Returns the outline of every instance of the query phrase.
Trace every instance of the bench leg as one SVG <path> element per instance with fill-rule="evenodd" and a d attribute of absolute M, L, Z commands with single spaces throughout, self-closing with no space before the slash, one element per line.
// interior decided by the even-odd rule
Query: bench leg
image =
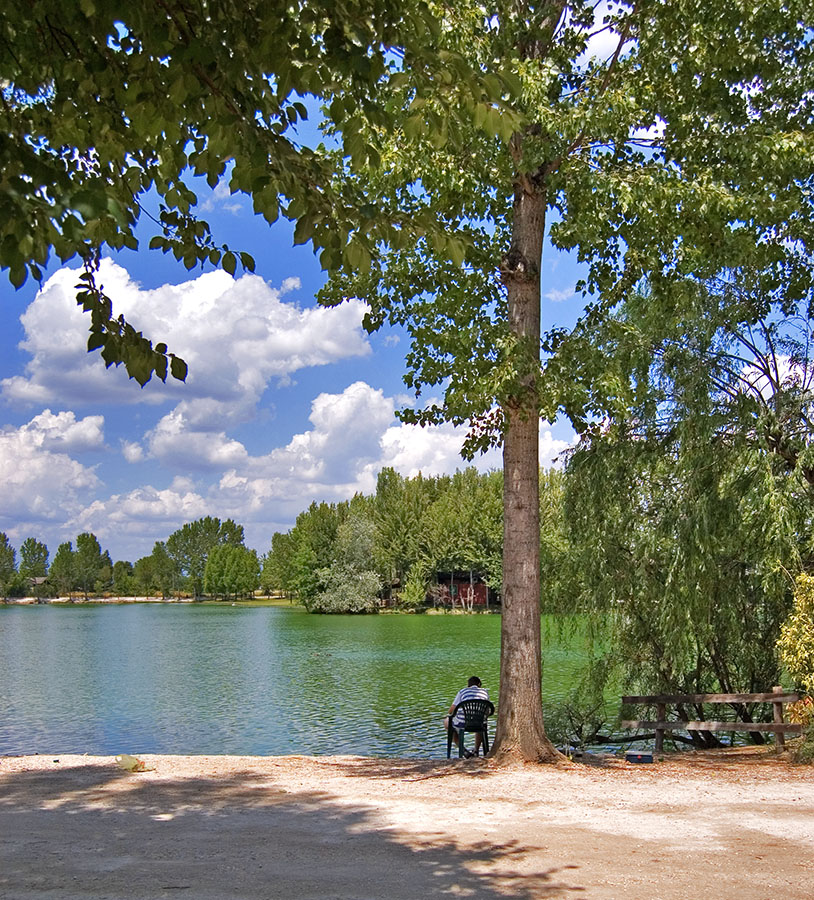
<path fill-rule="evenodd" d="M 664 730 L 656 728 L 655 733 L 654 752 L 660 754 L 663 750 Z M 657 721 L 665 721 L 666 717 L 666 704 L 657 704 Z"/>
<path fill-rule="evenodd" d="M 773 718 L 775 723 L 780 724 L 784 723 L 783 708 L 783 704 L 776 701 L 773 705 Z M 783 732 L 778 731 L 776 734 L 776 748 L 778 752 L 782 752 L 786 750 L 785 740 L 785 736 Z M 782 693 L 784 689 L 780 686 L 773 686 L 772 693 Z"/>

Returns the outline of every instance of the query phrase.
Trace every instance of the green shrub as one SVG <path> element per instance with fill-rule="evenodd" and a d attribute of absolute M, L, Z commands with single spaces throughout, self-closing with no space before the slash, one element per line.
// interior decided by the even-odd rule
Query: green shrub
<path fill-rule="evenodd" d="M 306 607 L 310 612 L 321 613 L 364 613 L 377 611 L 377 595 L 381 588 L 381 580 L 377 573 L 370 570 L 364 571 L 354 571 L 351 567 L 335 563 L 330 569 L 320 570 L 320 575 L 327 586 L 308 602 Z"/>
<path fill-rule="evenodd" d="M 810 764 L 814 761 L 814 722 L 811 722 L 803 736 L 803 740 L 797 748 L 795 756 L 796 761 L 803 763 Z"/>
<path fill-rule="evenodd" d="M 792 613 L 782 626 L 777 645 L 782 663 L 797 685 L 801 686 L 810 694 L 814 694 L 814 578 L 807 575 L 800 575 L 796 580 Z"/>
<path fill-rule="evenodd" d="M 427 593 L 427 587 L 425 578 L 414 569 L 410 573 L 399 595 L 399 601 L 402 606 L 413 609 L 417 609 L 423 607 L 426 601 Z"/>
<path fill-rule="evenodd" d="M 814 576 L 800 575 L 796 580 L 792 612 L 782 627 L 777 646 L 781 661 L 796 684 L 810 694 L 814 694 Z M 796 758 L 799 762 L 814 763 L 814 701 L 809 697 L 789 708 L 789 718 L 806 726 L 802 741 L 797 747 Z"/>
<path fill-rule="evenodd" d="M 814 698 L 807 696 L 799 701 L 788 705 L 786 709 L 789 722 L 803 724 L 805 728 L 801 742 L 795 747 L 795 758 L 797 762 L 811 763 L 814 759 Z"/>

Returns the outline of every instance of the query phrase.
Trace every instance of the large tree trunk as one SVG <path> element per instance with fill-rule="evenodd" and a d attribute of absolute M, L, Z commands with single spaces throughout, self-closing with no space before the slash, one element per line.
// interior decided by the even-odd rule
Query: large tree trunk
<path fill-rule="evenodd" d="M 517 357 L 520 370 L 517 390 L 504 406 L 503 462 L 504 466 L 504 531 L 500 691 L 496 737 L 491 755 L 499 760 L 554 762 L 562 758 L 544 734 L 541 699 L 539 457 L 539 422 L 538 381 L 540 337 L 540 267 L 545 224 L 546 196 L 531 179 L 520 176 L 515 185 L 512 250 L 503 261 L 502 276 L 507 289 L 509 325 L 517 341 Z"/>

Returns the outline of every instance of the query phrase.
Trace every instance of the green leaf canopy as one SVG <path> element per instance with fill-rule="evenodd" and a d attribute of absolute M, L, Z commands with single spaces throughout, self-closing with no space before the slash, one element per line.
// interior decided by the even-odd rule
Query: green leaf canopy
<path fill-rule="evenodd" d="M 107 365 L 122 363 L 142 385 L 151 376 L 185 378 L 186 366 L 111 313 L 109 301 L 93 282 L 94 269 L 102 249 L 138 248 L 137 225 L 147 216 L 157 227 L 149 246 L 172 253 L 189 268 L 207 261 L 234 273 L 238 262 L 251 271 L 253 258 L 217 244 L 206 222 L 195 215 L 196 197 L 189 184 L 193 172 L 213 186 L 228 173 L 230 189 L 252 195 L 255 211 L 273 223 L 280 213 L 298 222 L 298 233 L 339 257 L 359 218 L 358 203 L 344 204 L 331 188 L 331 163 L 302 144 L 295 127 L 309 114 L 304 99 L 327 100 L 325 113 L 355 146 L 354 115 L 362 110 L 379 122 L 384 116 L 375 103 L 375 88 L 386 75 L 389 48 L 418 59 L 434 19 L 423 4 L 396 0 L 345 0 L 327 5 L 309 0 L 295 3 L 211 0 L 192 5 L 171 0 L 160 5 L 96 0 L 68 4 L 50 0 L 8 0 L 0 26 L 0 264 L 17 287 L 30 275 L 38 279 L 52 252 L 63 261 L 79 255 L 87 264 L 80 303 L 93 316 L 89 349 L 100 349 Z"/>

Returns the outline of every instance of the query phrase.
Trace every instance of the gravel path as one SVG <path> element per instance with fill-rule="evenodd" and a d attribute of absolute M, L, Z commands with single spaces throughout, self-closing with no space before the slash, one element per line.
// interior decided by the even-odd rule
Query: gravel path
<path fill-rule="evenodd" d="M 184 897 L 197 900 L 415 900 L 425 897 L 620 900 L 690 900 L 705 897 L 744 900 L 778 900 L 782 897 L 814 898 L 814 767 L 794 766 L 762 748 L 744 752 L 691 754 L 652 765 L 633 765 L 613 760 L 601 766 L 523 767 L 496 769 L 482 761 L 387 760 L 350 757 L 143 757 L 149 771 L 133 774 L 122 771 L 111 757 L 49 756 L 0 758 L 0 899 L 5 900 L 148 900 Z"/>

